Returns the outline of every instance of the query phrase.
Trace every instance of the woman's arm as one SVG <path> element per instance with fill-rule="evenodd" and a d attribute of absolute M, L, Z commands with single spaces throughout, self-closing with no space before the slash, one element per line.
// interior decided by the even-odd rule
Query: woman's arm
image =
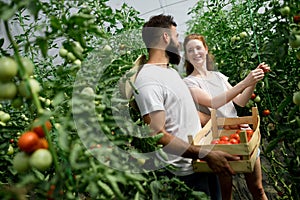
<path fill-rule="evenodd" d="M 251 97 L 251 96 L 254 91 L 256 84 L 256 83 L 252 85 L 251 85 L 244 89 L 242 93 L 236 96 L 233 100 L 234 103 L 242 107 L 244 107 L 247 103 Z M 270 67 L 264 63 L 262 63 L 258 65 L 256 69 L 260 69 L 263 70 L 264 73 L 270 71 Z M 228 88 L 232 88 L 232 87 L 228 82 Z M 262 79 L 264 77 L 263 75 Z M 247 78 L 246 76 L 245 80 Z"/>
<path fill-rule="evenodd" d="M 217 96 L 213 97 L 206 91 L 198 87 L 191 87 L 189 88 L 193 97 L 194 101 L 199 104 L 215 109 L 219 108 L 220 107 L 233 100 L 237 105 L 244 106 L 247 102 L 252 94 L 254 89 L 257 82 L 263 79 L 264 75 L 264 69 L 269 67 L 263 63 L 262 63 L 255 69 L 250 72 L 246 78 L 233 87 L 227 82 L 226 82 L 228 90 L 225 92 Z"/>

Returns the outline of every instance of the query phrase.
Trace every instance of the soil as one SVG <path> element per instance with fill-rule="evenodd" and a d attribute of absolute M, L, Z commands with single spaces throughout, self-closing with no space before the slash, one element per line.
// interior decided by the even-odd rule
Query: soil
<path fill-rule="evenodd" d="M 250 192 L 247 187 L 245 179 L 243 174 L 238 174 L 234 176 L 233 183 L 233 200 L 253 200 Z M 273 187 L 269 182 L 266 174 L 262 169 L 263 180 L 263 184 L 266 195 L 267 196 L 269 200 L 274 200 L 278 198 L 277 192 L 276 192 Z M 264 156 L 262 152 L 261 151 L 260 157 L 262 166 L 268 166 L 268 162 L 266 158 Z"/>

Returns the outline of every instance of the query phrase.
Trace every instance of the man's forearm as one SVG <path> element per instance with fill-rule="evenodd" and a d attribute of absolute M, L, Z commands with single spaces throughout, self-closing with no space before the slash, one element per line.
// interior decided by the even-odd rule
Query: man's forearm
<path fill-rule="evenodd" d="M 170 134 L 165 131 L 161 131 L 165 134 L 164 135 L 158 142 L 164 146 L 164 150 L 168 153 L 173 154 L 184 157 L 188 158 L 197 159 L 199 154 L 199 148 L 188 143 L 179 138 L 174 136 Z"/>

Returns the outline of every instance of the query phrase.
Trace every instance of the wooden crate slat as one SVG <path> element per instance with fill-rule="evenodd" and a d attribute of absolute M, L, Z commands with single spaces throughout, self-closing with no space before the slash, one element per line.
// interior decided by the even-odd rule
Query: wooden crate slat
<path fill-rule="evenodd" d="M 209 120 L 206 125 L 202 128 L 202 130 L 198 132 L 198 133 L 194 138 L 194 144 L 199 144 L 201 139 L 207 135 L 211 130 L 211 124 L 212 124 L 211 120 Z"/>
<path fill-rule="evenodd" d="M 217 124 L 220 125 L 229 125 L 246 124 L 253 124 L 253 117 L 251 116 L 243 116 L 245 117 L 231 118 L 218 118 L 217 120 Z"/>
<path fill-rule="evenodd" d="M 259 117 L 258 109 L 256 107 L 252 107 L 252 111 L 253 123 L 253 129 L 255 129 L 255 130 L 259 128 L 259 124 L 260 120 L 259 119 L 260 115 Z"/>
<path fill-rule="evenodd" d="M 206 145 L 197 145 L 202 147 L 201 148 L 201 149 L 208 150 L 217 150 L 226 152 L 231 154 L 240 155 L 249 155 L 249 150 L 250 152 L 249 145 L 246 143 L 241 143 L 239 144 L 224 144 Z"/>
<path fill-rule="evenodd" d="M 211 112 L 211 127 L 213 138 L 216 138 L 218 135 L 218 126 L 216 114 L 216 110 L 214 108 Z"/>

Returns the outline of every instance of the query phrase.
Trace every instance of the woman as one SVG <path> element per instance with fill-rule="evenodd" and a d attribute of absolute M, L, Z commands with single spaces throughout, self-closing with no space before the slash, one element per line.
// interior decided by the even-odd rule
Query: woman
<path fill-rule="evenodd" d="M 250 72 L 245 79 L 244 79 L 235 86 L 231 86 L 228 81 L 228 77 L 217 71 L 214 71 L 213 66 L 213 61 L 212 57 L 209 53 L 207 44 L 203 36 L 196 34 L 191 34 L 186 37 L 183 44 L 186 58 L 185 64 L 187 75 L 184 79 L 185 82 L 189 88 L 195 102 L 199 109 L 203 110 L 203 108 L 216 109 L 217 113 L 217 117 L 237 117 L 237 112 L 233 103 L 237 104 L 239 106 L 244 107 L 250 98 L 255 88 L 257 82 L 263 79 L 264 73 L 270 70 L 269 66 L 263 63 L 259 64 L 258 67 Z M 245 173 L 245 178 L 249 189 L 254 199 L 258 200 L 260 199 L 267 200 L 262 184 L 262 176 L 259 155 L 255 164 L 254 171 L 251 173 Z M 224 200 L 231 199 L 232 193 L 232 176 L 219 176 L 222 192 L 222 199 Z M 232 129 L 237 127 L 228 127 Z M 245 128 L 244 125 L 240 128 Z"/>

